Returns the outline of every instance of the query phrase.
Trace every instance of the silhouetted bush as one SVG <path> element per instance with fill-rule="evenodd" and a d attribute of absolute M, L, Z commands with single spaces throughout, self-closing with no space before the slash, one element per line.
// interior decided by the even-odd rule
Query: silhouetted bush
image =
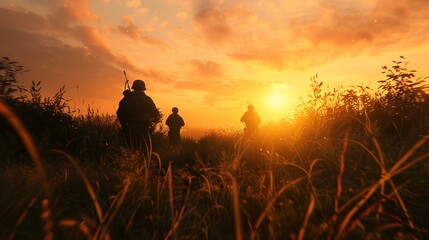
<path fill-rule="evenodd" d="M 42 87 L 40 82 L 33 82 L 29 91 L 22 86 L 18 85 L 16 78 L 17 74 L 25 72 L 22 66 L 18 66 L 16 62 L 12 62 L 7 58 L 3 58 L 0 64 L 0 70 L 2 70 L 0 76 L 0 98 L 15 113 L 36 142 L 38 148 L 43 155 L 47 155 L 53 149 L 58 149 L 66 151 L 83 160 L 99 161 L 107 156 L 112 157 L 114 151 L 118 152 L 121 145 L 121 138 L 118 125 L 114 116 L 98 115 L 89 109 L 87 115 L 73 116 L 69 106 L 69 100 L 64 98 L 66 91 L 64 86 L 52 97 L 43 97 L 41 93 Z M 0 144 L 2 153 L 2 161 L 13 162 L 24 160 L 28 160 L 22 145 L 14 129 L 13 130 L 3 117 L 0 120 Z M 116 145 L 116 149 L 111 147 Z"/>

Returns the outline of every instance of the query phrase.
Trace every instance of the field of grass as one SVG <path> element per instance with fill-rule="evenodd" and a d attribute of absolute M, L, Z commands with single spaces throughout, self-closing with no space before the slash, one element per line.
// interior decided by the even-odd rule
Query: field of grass
<path fill-rule="evenodd" d="M 69 112 L 61 91 L 54 97 L 42 100 L 38 83 L 34 83 L 27 97 L 19 97 L 13 84 L 7 85 L 7 74 L 2 75 L 0 113 L 0 239 L 425 239 L 429 238 L 429 105 L 424 78 L 416 78 L 413 70 L 409 70 L 403 58 L 391 67 L 383 67 L 386 78 L 379 89 L 373 90 L 364 86 L 338 91 L 325 89 L 323 83 L 316 78 L 310 79 L 311 97 L 298 111 L 295 119 L 261 126 L 255 138 L 244 138 L 240 132 L 214 131 L 198 139 L 183 138 L 181 145 L 173 148 L 168 146 L 165 130 L 157 129 L 147 151 L 132 151 L 125 146 L 119 125 L 114 116 L 100 115 L 89 109 L 85 115 L 74 116 Z M 12 62 L 4 61 L 2 70 L 15 72 L 21 71 Z"/>

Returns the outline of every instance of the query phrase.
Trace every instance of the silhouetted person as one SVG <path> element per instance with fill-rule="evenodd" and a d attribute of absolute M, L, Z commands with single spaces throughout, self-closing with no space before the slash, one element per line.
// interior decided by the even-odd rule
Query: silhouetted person
<path fill-rule="evenodd" d="M 241 122 L 244 122 L 245 124 L 244 132 L 246 136 L 250 136 L 254 134 L 257 130 L 261 121 L 261 120 L 258 114 L 254 111 L 254 106 L 249 104 L 248 109 L 241 118 Z"/>
<path fill-rule="evenodd" d="M 180 134 L 180 130 L 185 124 L 183 119 L 178 113 L 178 108 L 173 106 L 172 110 L 172 114 L 170 114 L 166 121 L 166 124 L 169 128 L 168 136 L 169 138 L 169 144 L 172 145 L 176 145 L 180 143 L 181 139 Z"/>
<path fill-rule="evenodd" d="M 127 144 L 133 149 L 144 149 L 146 145 L 145 144 L 149 145 L 149 140 L 154 127 L 160 118 L 160 114 L 152 99 L 143 92 L 146 90 L 145 83 L 141 80 L 135 80 L 132 85 L 132 91 L 124 91 L 124 96 L 120 102 L 119 107 L 116 113 L 119 121 L 121 125 L 127 141 Z"/>

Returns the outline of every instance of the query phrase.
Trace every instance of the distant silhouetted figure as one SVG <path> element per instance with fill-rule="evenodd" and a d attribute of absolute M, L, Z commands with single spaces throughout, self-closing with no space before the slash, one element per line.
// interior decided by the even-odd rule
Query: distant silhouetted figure
<path fill-rule="evenodd" d="M 117 117 L 121 125 L 128 144 L 133 149 L 141 149 L 149 144 L 149 140 L 155 124 L 160 120 L 160 114 L 152 99 L 143 92 L 146 90 L 145 83 L 141 80 L 135 80 L 132 85 L 132 91 L 124 91 L 124 96 L 119 103 L 119 107 L 117 111 Z"/>
<path fill-rule="evenodd" d="M 254 106 L 249 104 L 248 109 L 241 118 L 241 122 L 244 122 L 245 124 L 244 132 L 246 136 L 252 136 L 257 130 L 261 121 L 261 120 L 258 114 L 254 111 Z"/>
<path fill-rule="evenodd" d="M 169 128 L 168 137 L 169 135 L 169 144 L 172 145 L 176 145 L 180 143 L 181 139 L 180 134 L 180 130 L 185 124 L 183 119 L 178 113 L 178 108 L 173 106 L 172 110 L 172 114 L 170 114 L 166 121 L 166 124 Z"/>

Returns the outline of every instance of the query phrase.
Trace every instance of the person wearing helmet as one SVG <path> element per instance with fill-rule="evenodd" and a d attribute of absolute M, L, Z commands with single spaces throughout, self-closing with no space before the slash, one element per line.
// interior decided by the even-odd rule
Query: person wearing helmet
<path fill-rule="evenodd" d="M 146 89 L 145 83 L 141 80 L 137 79 L 139 80 L 135 80 L 132 85 L 132 89 L 136 91 L 145 91 Z"/>
<path fill-rule="evenodd" d="M 254 107 L 253 105 L 249 105 L 248 107 L 248 111 L 245 112 L 240 121 L 245 123 L 244 134 L 249 137 L 253 135 L 257 130 L 261 121 L 261 120 L 258 114 L 254 111 Z"/>
<path fill-rule="evenodd" d="M 117 111 L 117 117 L 121 125 L 129 147 L 136 149 L 146 148 L 144 144 L 148 145 L 152 131 L 161 118 L 159 111 L 151 98 L 145 94 L 146 87 L 144 81 L 138 79 L 133 82 L 131 89 L 133 89 L 126 93 L 124 91 L 124 96 L 119 103 L 119 107 Z"/>
<path fill-rule="evenodd" d="M 180 143 L 181 141 L 180 133 L 180 129 L 185 125 L 183 118 L 178 114 L 178 108 L 173 106 L 172 110 L 172 114 L 169 115 L 166 121 L 166 124 L 169 128 L 168 136 L 169 138 L 169 144 L 172 145 L 176 145 Z"/>

